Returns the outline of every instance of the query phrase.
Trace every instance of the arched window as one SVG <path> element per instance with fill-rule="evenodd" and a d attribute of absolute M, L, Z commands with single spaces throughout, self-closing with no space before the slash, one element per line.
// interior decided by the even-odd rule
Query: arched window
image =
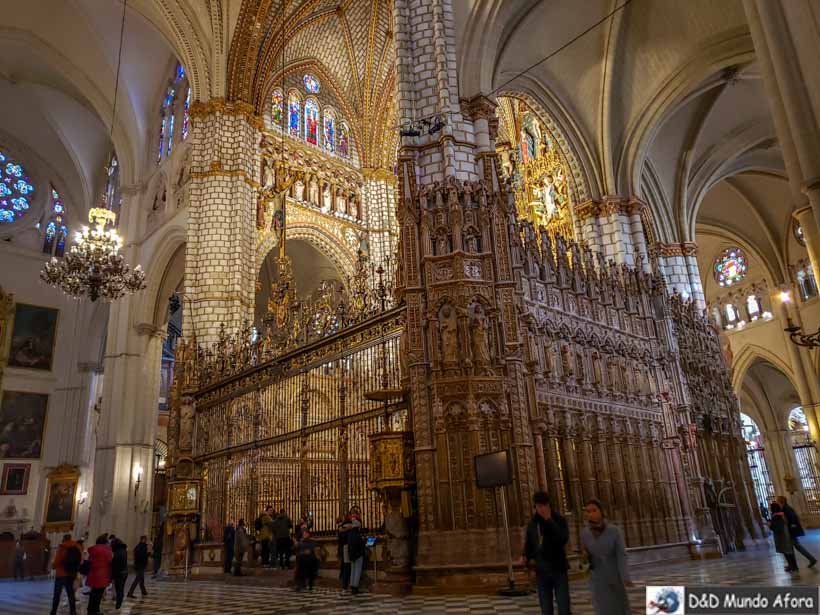
<path fill-rule="evenodd" d="M 288 133 L 293 137 L 300 137 L 301 113 L 301 100 L 298 93 L 295 91 L 290 91 L 288 98 Z"/>
<path fill-rule="evenodd" d="M 309 74 L 305 74 L 303 78 L 303 83 L 305 88 L 308 93 L 314 94 L 318 94 L 320 91 L 320 84 L 318 80 L 315 76 Z"/>
<path fill-rule="evenodd" d="M 68 229 L 65 223 L 65 207 L 59 194 L 53 186 L 51 188 L 51 215 L 45 229 L 43 249 L 43 252 L 49 254 L 59 257 L 63 256 L 65 249 L 65 243 L 68 236 Z"/>
<path fill-rule="evenodd" d="M 348 125 L 344 122 L 340 122 L 338 136 L 338 153 L 342 156 L 346 158 L 350 157 L 350 138 Z"/>
<path fill-rule="evenodd" d="M 9 224 L 24 216 L 29 209 L 32 196 L 34 192 L 34 188 L 23 166 L 0 150 L 0 224 Z"/>
<path fill-rule="evenodd" d="M 173 150 L 175 125 L 181 125 L 182 140 L 186 139 L 189 131 L 190 121 L 189 109 L 190 105 L 191 91 L 186 79 L 186 72 L 181 63 L 177 63 L 174 72 L 165 89 L 160 110 L 161 115 L 159 141 L 157 151 L 157 163 L 170 156 Z M 177 112 L 181 114 L 180 121 L 176 119 Z M 185 95 L 184 99 L 181 98 L 183 91 Z"/>
<path fill-rule="evenodd" d="M 272 94 L 271 103 L 271 120 L 273 125 L 280 128 L 282 127 L 283 117 L 283 106 L 284 100 L 282 91 L 279 89 L 275 89 Z"/>
<path fill-rule="evenodd" d="M 106 208 L 118 213 L 121 206 L 121 200 L 119 176 L 119 170 L 118 161 L 116 155 L 112 153 L 109 163 L 106 169 L 107 176 L 104 196 Z"/>
<path fill-rule="evenodd" d="M 192 88 L 188 87 L 184 104 L 183 116 L 182 135 L 182 139 L 185 140 L 188 136 L 190 121 L 190 110 L 191 89 Z"/>
<path fill-rule="evenodd" d="M 747 297 L 746 305 L 748 316 L 751 321 L 756 320 L 760 315 L 760 304 L 759 300 L 757 296 L 752 294 Z"/>
<path fill-rule="evenodd" d="M 316 100 L 312 98 L 308 98 L 305 103 L 305 137 L 306 141 L 314 145 L 318 145 L 319 133 L 319 106 Z"/>
<path fill-rule="evenodd" d="M 737 312 L 733 304 L 727 303 L 724 307 L 724 311 L 726 319 L 727 324 L 733 325 L 737 322 L 738 318 Z"/>
<path fill-rule="evenodd" d="M 747 268 L 747 262 L 742 250 L 738 247 L 726 248 L 715 260 L 713 268 L 716 281 L 721 286 L 729 286 L 740 281 L 745 277 Z"/>
<path fill-rule="evenodd" d="M 335 114 L 332 109 L 327 108 L 324 112 L 323 121 L 323 144 L 325 149 L 330 152 L 335 152 L 336 146 L 336 123 Z"/>
<path fill-rule="evenodd" d="M 804 412 L 801 407 L 795 407 L 790 412 L 788 420 L 789 430 L 793 433 L 801 434 L 804 433 L 808 433 L 809 429 L 807 420 Z"/>
<path fill-rule="evenodd" d="M 801 269 L 796 272 L 796 279 L 802 300 L 805 301 L 818 295 L 818 291 L 816 281 L 814 277 L 811 265 L 807 263 Z"/>
<path fill-rule="evenodd" d="M 755 421 L 746 414 L 741 412 L 741 434 L 746 444 L 747 452 L 747 458 L 752 478 L 755 493 L 761 512 L 765 514 L 768 507 L 768 502 L 775 497 L 774 487 L 771 480 L 764 454 L 762 435 Z"/>

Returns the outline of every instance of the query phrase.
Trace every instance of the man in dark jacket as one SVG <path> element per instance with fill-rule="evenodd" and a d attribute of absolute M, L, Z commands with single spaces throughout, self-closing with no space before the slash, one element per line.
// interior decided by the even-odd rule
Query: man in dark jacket
<path fill-rule="evenodd" d="M 279 566 L 283 569 L 290 568 L 291 546 L 291 538 L 290 538 L 292 523 L 285 510 L 281 509 L 277 517 L 273 522 L 273 535 L 276 541 L 276 549 Z"/>
<path fill-rule="evenodd" d="M 133 551 L 133 565 L 135 573 L 135 577 L 129 590 L 128 595 L 129 598 L 135 598 L 134 592 L 138 584 L 143 597 L 148 595 L 145 586 L 144 576 L 148 563 L 149 556 L 148 551 L 148 545 L 147 536 L 144 535 L 140 537 L 140 541 Z"/>
<path fill-rule="evenodd" d="M 128 565 L 127 546 L 121 539 L 115 538 L 112 542 L 112 547 L 113 557 L 111 563 L 111 578 L 114 585 L 116 600 L 115 598 L 116 609 L 120 609 L 125 596 L 125 584 L 127 580 L 128 572 Z"/>
<path fill-rule="evenodd" d="M 62 543 L 58 547 L 52 566 L 55 571 L 55 579 L 51 615 L 56 615 L 59 605 L 61 595 L 64 588 L 68 597 L 70 615 L 76 615 L 74 584 L 82 559 L 82 552 L 77 543 L 72 540 L 70 534 L 64 534 Z"/>
<path fill-rule="evenodd" d="M 570 615 L 570 602 L 568 576 L 567 577 L 568 565 L 565 549 L 569 536 L 566 520 L 556 512 L 552 510 L 549 494 L 539 491 L 534 494 L 535 513 L 527 526 L 524 552 L 526 562 L 534 564 L 541 611 L 545 615 L 553 615 L 553 594 L 558 606 L 559 615 Z"/>
<path fill-rule="evenodd" d="M 236 534 L 234 526 L 232 522 L 230 522 L 223 528 L 224 560 L 224 572 L 230 575 L 234 556 L 235 538 Z"/>
<path fill-rule="evenodd" d="M 799 543 L 799 537 L 805 536 L 805 532 L 800 521 L 799 517 L 794 509 L 788 505 L 787 500 L 785 496 L 777 496 L 776 500 L 783 510 L 787 522 L 789 535 L 794 549 L 800 553 L 809 560 L 809 568 L 814 567 L 817 563 L 817 559 L 806 549 Z"/>

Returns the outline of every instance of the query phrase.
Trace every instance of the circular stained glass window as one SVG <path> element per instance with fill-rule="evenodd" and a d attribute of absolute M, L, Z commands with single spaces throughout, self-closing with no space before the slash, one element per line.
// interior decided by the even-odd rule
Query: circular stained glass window
<path fill-rule="evenodd" d="M 24 168 L 0 150 L 0 224 L 8 224 L 12 223 L 26 214 L 30 207 L 34 188 Z"/>
<path fill-rule="evenodd" d="M 320 90 L 320 84 L 317 78 L 310 74 L 306 74 L 303 79 L 304 86 L 307 92 L 314 94 L 318 94 Z"/>
<path fill-rule="evenodd" d="M 714 273 L 716 281 L 722 286 L 729 286 L 740 281 L 745 277 L 747 268 L 746 258 L 741 249 L 737 247 L 725 249 L 716 259 L 714 263 Z"/>

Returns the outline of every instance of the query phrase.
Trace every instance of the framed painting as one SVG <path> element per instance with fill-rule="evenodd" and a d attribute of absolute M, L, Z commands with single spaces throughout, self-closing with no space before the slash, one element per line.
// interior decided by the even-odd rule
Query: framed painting
<path fill-rule="evenodd" d="M 17 303 L 15 309 L 8 364 L 11 367 L 50 371 L 52 367 L 59 311 L 56 309 Z"/>
<path fill-rule="evenodd" d="M 51 472 L 48 477 L 48 486 L 45 510 L 45 531 L 52 532 L 69 531 L 73 529 L 77 486 L 80 475 L 79 469 L 75 466 L 62 465 Z"/>
<path fill-rule="evenodd" d="M 4 464 L 2 470 L 2 476 L 0 476 L 0 494 L 5 495 L 26 495 L 28 484 L 31 464 Z"/>
<path fill-rule="evenodd" d="M 49 395 L 45 394 L 11 391 L 4 391 L 0 405 L 0 459 L 40 459 L 43 439 Z"/>

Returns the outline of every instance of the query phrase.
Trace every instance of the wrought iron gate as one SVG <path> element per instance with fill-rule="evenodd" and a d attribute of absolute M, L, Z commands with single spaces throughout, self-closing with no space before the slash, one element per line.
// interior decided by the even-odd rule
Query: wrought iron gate
<path fill-rule="evenodd" d="M 794 454 L 799 476 L 806 500 L 807 508 L 807 512 L 811 514 L 820 514 L 820 475 L 818 475 L 817 456 L 817 451 L 813 443 L 808 442 L 793 445 Z"/>
<path fill-rule="evenodd" d="M 775 496 L 775 491 L 770 476 L 764 454 L 764 448 L 753 445 L 747 447 L 747 453 L 749 466 L 753 483 L 755 495 L 762 514 L 767 517 L 768 504 Z"/>
<path fill-rule="evenodd" d="M 328 534 L 335 531 L 337 517 L 353 505 L 361 507 L 364 527 L 377 531 L 383 523 L 381 504 L 368 486 L 369 435 L 382 429 L 386 419 L 396 431 L 406 429 L 407 413 L 402 404 L 390 405 L 368 398 L 367 392 L 400 386 L 399 340 L 403 310 L 391 310 L 374 319 L 299 349 L 205 390 L 197 399 L 194 456 L 203 468 L 202 539 L 220 541 L 224 523 L 244 518 L 248 526 L 268 504 L 285 509 L 292 518 L 312 512 L 315 532 Z"/>

